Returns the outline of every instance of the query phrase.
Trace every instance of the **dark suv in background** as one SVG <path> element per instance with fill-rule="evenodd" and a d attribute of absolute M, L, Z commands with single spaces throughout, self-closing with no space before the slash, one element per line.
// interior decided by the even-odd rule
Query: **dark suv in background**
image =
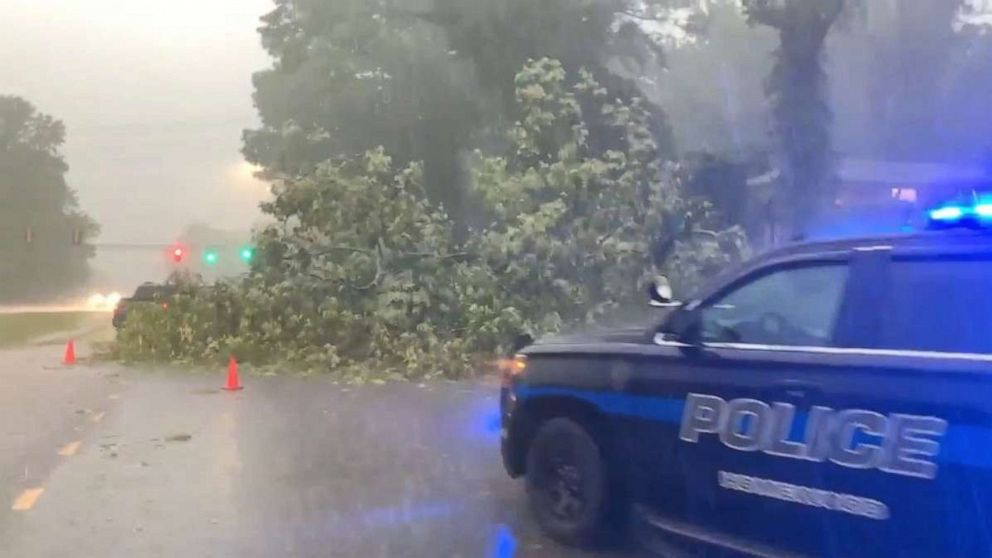
<path fill-rule="evenodd" d="M 120 329 L 126 320 L 129 309 L 140 304 L 159 304 L 166 308 L 168 307 L 168 298 L 175 294 L 176 288 L 170 285 L 165 285 L 146 282 L 138 287 L 132 297 L 126 298 L 122 298 L 118 303 L 113 312 L 112 324 L 115 328 Z"/>

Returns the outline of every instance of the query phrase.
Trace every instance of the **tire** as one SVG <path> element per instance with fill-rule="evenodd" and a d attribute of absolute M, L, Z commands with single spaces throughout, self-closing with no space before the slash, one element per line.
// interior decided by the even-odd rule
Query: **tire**
<path fill-rule="evenodd" d="M 527 454 L 526 485 L 531 507 L 538 523 L 547 534 L 562 543 L 574 546 L 584 546 L 600 542 L 606 530 L 606 518 L 609 506 L 609 496 L 607 467 L 599 446 L 591 434 L 580 424 L 568 418 L 554 418 L 542 424 L 535 434 Z"/>

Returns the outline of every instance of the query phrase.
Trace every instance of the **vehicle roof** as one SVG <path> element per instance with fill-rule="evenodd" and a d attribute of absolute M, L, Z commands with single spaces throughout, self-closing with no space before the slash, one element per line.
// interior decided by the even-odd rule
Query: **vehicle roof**
<path fill-rule="evenodd" d="M 992 247 L 992 231 L 969 229 L 953 229 L 947 230 L 918 232 L 894 235 L 872 236 L 858 238 L 797 243 L 773 250 L 755 259 L 755 262 L 787 258 L 791 256 L 824 254 L 880 247 L 896 249 L 933 249 L 938 250 L 945 248 L 958 252 L 970 249 L 987 249 Z"/>
<path fill-rule="evenodd" d="M 881 235 L 831 240 L 799 242 L 774 249 L 753 258 L 734 268 L 726 270 L 700 285 L 692 294 L 697 297 L 709 292 L 730 280 L 770 264 L 797 258 L 815 258 L 819 256 L 827 257 L 860 249 L 889 248 L 895 251 L 907 250 L 940 251 L 946 248 L 949 253 L 966 253 L 972 250 L 985 252 L 992 250 L 992 231 L 961 228 L 963 229 L 938 230 L 890 235 Z"/>
<path fill-rule="evenodd" d="M 175 286 L 150 283 L 144 283 L 137 288 L 133 297 L 132 298 L 137 299 L 146 298 L 150 299 L 157 295 L 162 294 L 168 295 L 175 291 Z"/>

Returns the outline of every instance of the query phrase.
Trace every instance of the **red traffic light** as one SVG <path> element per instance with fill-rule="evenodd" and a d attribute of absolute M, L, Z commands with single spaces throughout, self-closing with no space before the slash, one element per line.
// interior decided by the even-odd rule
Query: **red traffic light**
<path fill-rule="evenodd" d="M 171 249 L 171 254 L 173 261 L 177 263 L 181 263 L 185 257 L 185 250 L 182 246 L 178 246 Z"/>

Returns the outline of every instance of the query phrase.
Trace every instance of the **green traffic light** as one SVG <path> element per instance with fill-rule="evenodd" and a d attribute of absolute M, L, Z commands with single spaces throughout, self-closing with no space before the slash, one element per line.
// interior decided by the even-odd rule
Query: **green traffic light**
<path fill-rule="evenodd" d="M 204 253 L 203 258 L 205 264 L 209 266 L 213 266 L 217 264 L 219 260 L 219 254 L 213 250 L 209 250 Z"/>
<path fill-rule="evenodd" d="M 254 256 L 254 248 L 249 247 L 241 248 L 240 254 L 240 258 L 244 261 L 249 263 L 253 260 Z"/>

